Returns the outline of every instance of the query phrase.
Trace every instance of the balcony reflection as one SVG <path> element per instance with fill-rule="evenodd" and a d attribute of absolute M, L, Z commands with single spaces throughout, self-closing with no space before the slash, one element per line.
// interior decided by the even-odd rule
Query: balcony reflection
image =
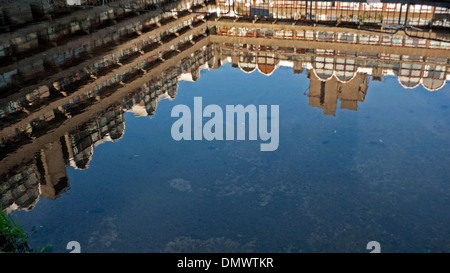
<path fill-rule="evenodd" d="M 370 81 L 381 81 L 384 76 L 395 76 L 403 88 L 412 89 L 421 86 L 430 92 L 444 88 L 449 76 L 449 33 L 436 32 L 432 29 L 420 37 L 413 37 L 405 31 L 382 31 L 359 26 L 347 27 L 336 25 L 323 26 L 307 23 L 287 24 L 281 21 L 239 19 L 198 13 L 152 12 L 140 14 L 105 13 L 116 27 L 112 28 L 99 19 L 105 16 L 101 7 L 88 10 L 96 20 L 91 20 L 91 25 L 71 24 L 73 34 L 84 29 L 83 37 L 75 41 L 64 41 L 64 37 L 55 32 L 55 41 L 45 40 L 47 47 L 42 47 L 41 41 L 31 34 L 29 42 L 18 45 L 14 51 L 9 46 L 2 46 L 0 115 L 1 148 L 0 153 L 0 207 L 5 211 L 33 209 L 40 197 L 55 199 L 71 188 L 65 166 L 81 169 L 88 168 L 96 146 L 109 141 L 118 141 L 125 133 L 124 112 L 131 112 L 141 116 L 154 115 L 161 100 L 177 98 L 178 81 L 197 81 L 201 70 L 217 69 L 227 62 L 246 73 L 261 73 L 269 77 L 281 66 L 291 67 L 294 74 L 306 73 L 309 80 L 308 105 L 322 110 L 325 115 L 335 115 L 339 100 L 341 109 L 354 110 L 365 100 Z M 318 5 L 314 15 L 316 19 L 346 21 L 344 16 Z M 448 21 L 441 19 L 449 14 L 447 9 L 440 6 L 432 10 L 436 20 L 427 15 L 424 20 L 448 28 Z M 0 35 L 9 35 L 25 32 L 21 23 L 11 21 L 19 30 Z M 409 18 L 416 18 L 415 12 L 428 15 L 425 9 L 417 11 L 413 9 Z M 342 11 L 347 3 L 342 2 L 334 11 Z M 399 12 L 403 4 L 396 4 L 394 13 Z M 252 1 L 261 8 L 266 1 Z M 226 9 L 220 0 L 215 8 Z M 256 12 L 243 6 L 241 12 Z M 385 23 L 396 20 L 384 16 Z M 419 15 L 416 26 L 423 25 Z M 302 13 L 288 15 L 302 18 Z M 181 5 L 180 10 L 194 8 Z M 407 17 L 399 15 L 397 22 Z M 332 14 L 331 19 L 323 15 Z"/>

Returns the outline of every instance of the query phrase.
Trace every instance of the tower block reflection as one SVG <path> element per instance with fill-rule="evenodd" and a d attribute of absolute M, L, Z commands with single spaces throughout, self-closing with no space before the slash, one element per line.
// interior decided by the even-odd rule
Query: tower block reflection
<path fill-rule="evenodd" d="M 313 71 L 308 71 L 308 75 L 310 80 L 309 97 L 309 106 L 316 107 L 323 109 L 323 113 L 326 115 L 335 115 L 338 101 L 338 98 L 341 102 L 341 109 L 353 110 L 356 111 L 358 107 L 358 102 L 363 102 L 368 88 L 368 74 L 359 72 L 350 80 L 344 83 L 339 81 L 334 77 L 327 81 L 320 80 Z"/>

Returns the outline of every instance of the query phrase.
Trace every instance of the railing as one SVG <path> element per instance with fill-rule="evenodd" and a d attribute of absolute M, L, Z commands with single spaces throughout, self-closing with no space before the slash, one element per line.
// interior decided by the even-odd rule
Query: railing
<path fill-rule="evenodd" d="M 446 40 L 445 35 L 430 35 L 430 30 L 447 33 L 450 26 L 450 2 L 446 1 L 414 0 L 380 1 L 361 0 L 323 1 L 277 0 L 13 0 L 0 0 L 0 6 L 8 3 L 34 5 L 43 5 L 87 8 L 92 7 L 105 6 L 117 9 L 133 10 L 140 12 L 159 10 L 163 12 L 182 12 L 214 14 L 218 17 L 224 16 L 254 19 L 259 18 L 263 19 L 293 22 L 300 22 L 347 27 L 355 27 L 388 33 L 393 33 L 403 29 L 411 37 Z"/>
<path fill-rule="evenodd" d="M 377 24 L 394 26 L 398 25 L 419 27 L 424 26 L 439 26 L 450 27 L 450 2 L 446 1 L 412 0 L 382 1 L 358 0 L 350 1 L 346 0 L 340 1 L 311 1 L 289 0 L 0 0 L 0 5 L 9 4 L 41 5 L 58 6 L 85 7 L 108 6 L 114 8 L 123 8 L 146 11 L 158 8 L 163 11 L 176 11 L 181 9 L 208 5 L 213 8 L 207 9 L 201 12 L 214 13 L 227 14 L 232 16 L 245 17 L 257 17 L 281 20 L 300 21 L 339 23 Z M 190 12 L 196 12 L 193 8 Z"/>
<path fill-rule="evenodd" d="M 303 22 L 307 23 L 357 28 L 386 33 L 395 33 L 400 30 L 404 30 L 407 35 L 413 37 L 440 40 L 448 40 L 445 35 L 450 27 L 450 2 L 435 2 L 416 0 L 391 2 L 357 1 L 309 1 L 287 0 L 216 0 L 217 12 L 231 8 L 231 16 L 235 17 L 283 21 L 297 23 Z M 444 35 L 435 35 L 435 31 L 441 31 Z"/>

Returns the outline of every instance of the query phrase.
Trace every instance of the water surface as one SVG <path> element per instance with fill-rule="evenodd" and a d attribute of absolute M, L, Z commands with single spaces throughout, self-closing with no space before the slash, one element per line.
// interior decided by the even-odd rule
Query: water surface
<path fill-rule="evenodd" d="M 86 169 L 66 168 L 71 188 L 55 200 L 41 198 L 32 211 L 14 211 L 25 228 L 37 227 L 38 231 L 30 238 L 33 245 L 51 244 L 53 252 L 65 252 L 67 241 L 79 241 L 83 252 L 366 252 L 366 242 L 377 240 L 385 252 L 449 252 L 450 202 L 448 160 L 450 135 L 449 94 L 447 86 L 436 92 L 429 92 L 420 86 L 412 90 L 404 89 L 394 76 L 385 76 L 381 82 L 369 81 L 367 95 L 356 111 L 337 108 L 335 115 L 324 115 L 322 109 L 309 106 L 307 73 L 293 74 L 292 67 L 280 67 L 270 77 L 258 72 L 246 74 L 228 64 L 214 70 L 203 70 L 197 82 L 180 81 L 175 100 L 160 100 L 155 115 L 142 117 L 130 112 L 124 113 L 125 127 L 124 135 L 116 142 L 106 142 L 96 147 Z M 225 105 L 280 105 L 279 148 L 272 152 L 260 152 L 259 141 L 174 141 L 169 133 L 175 119 L 170 116 L 172 107 L 178 104 L 188 105 L 192 110 L 194 96 L 202 97 L 204 105 L 216 104 L 225 109 Z"/>

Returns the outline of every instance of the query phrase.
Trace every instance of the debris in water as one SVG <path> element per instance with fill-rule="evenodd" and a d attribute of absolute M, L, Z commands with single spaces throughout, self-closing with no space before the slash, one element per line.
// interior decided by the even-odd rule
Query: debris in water
<path fill-rule="evenodd" d="M 91 209 L 86 212 L 88 213 L 95 214 L 99 213 L 103 213 L 104 211 L 104 209 L 102 208 L 94 208 L 96 209 Z"/>
<path fill-rule="evenodd" d="M 175 178 L 169 181 L 168 182 L 171 187 L 180 191 L 187 192 L 191 192 L 192 190 L 192 188 L 189 181 L 181 178 Z"/>

